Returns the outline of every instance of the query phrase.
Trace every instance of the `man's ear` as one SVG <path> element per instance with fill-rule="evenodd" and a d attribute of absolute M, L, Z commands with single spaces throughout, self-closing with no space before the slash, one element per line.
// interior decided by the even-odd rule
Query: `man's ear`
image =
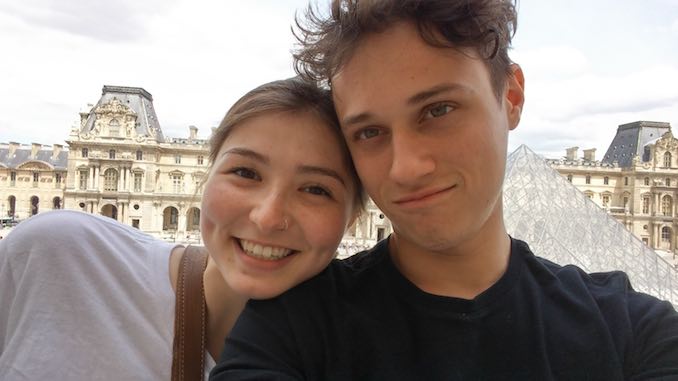
<path fill-rule="evenodd" d="M 509 129 L 512 130 L 516 128 L 520 120 L 521 115 L 524 103 L 524 88 L 525 82 L 523 72 L 521 68 L 518 64 L 511 64 L 511 73 L 507 80 L 506 100 L 507 112 L 509 120 Z"/>

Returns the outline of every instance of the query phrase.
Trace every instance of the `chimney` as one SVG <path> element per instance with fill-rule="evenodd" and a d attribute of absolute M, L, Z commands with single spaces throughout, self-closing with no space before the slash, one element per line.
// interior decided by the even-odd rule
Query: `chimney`
<path fill-rule="evenodd" d="M 578 148 L 580 147 L 573 147 L 569 148 L 566 148 L 566 159 L 569 160 L 576 160 L 578 155 Z"/>
<path fill-rule="evenodd" d="M 32 159 L 36 159 L 39 152 L 42 146 L 41 144 L 37 143 L 32 143 L 31 153 L 31 157 Z"/>
<path fill-rule="evenodd" d="M 57 160 L 59 155 L 61 152 L 63 148 L 63 146 L 59 144 L 54 144 L 53 147 L 53 153 L 52 160 Z"/>
<path fill-rule="evenodd" d="M 17 148 L 21 145 L 19 143 L 13 142 L 9 142 L 8 154 L 8 158 L 12 158 L 16 152 Z"/>
<path fill-rule="evenodd" d="M 197 137 L 198 128 L 196 126 L 190 125 L 189 128 L 190 131 L 189 140 L 195 140 Z"/>
<path fill-rule="evenodd" d="M 584 154 L 584 159 L 588 161 L 595 161 L 595 153 L 596 149 L 594 148 L 590 148 L 592 149 L 587 149 L 583 150 Z"/>

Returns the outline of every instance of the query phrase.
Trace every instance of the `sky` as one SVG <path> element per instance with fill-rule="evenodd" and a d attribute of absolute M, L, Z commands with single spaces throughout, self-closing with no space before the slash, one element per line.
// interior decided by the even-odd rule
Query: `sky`
<path fill-rule="evenodd" d="M 293 76 L 291 53 L 295 43 L 290 29 L 296 13 L 302 13 L 308 0 L 259 0 L 237 1 L 179 0 L 21 0 L 0 0 L 0 142 L 63 144 L 82 111 L 98 101 L 103 85 L 142 87 L 153 95 L 155 109 L 166 137 L 188 137 L 190 125 L 197 125 L 199 137 L 206 138 L 232 104 L 247 91 L 267 81 Z M 509 152 L 523 144 L 548 158 L 563 157 L 566 147 L 597 148 L 597 158 L 602 158 L 619 125 L 640 120 L 668 122 L 678 129 L 678 0 L 521 0 L 519 4 L 518 28 L 509 56 L 523 68 L 526 79 L 526 101 L 520 125 L 510 134 Z M 329 0 L 318 0 L 323 10 Z"/>

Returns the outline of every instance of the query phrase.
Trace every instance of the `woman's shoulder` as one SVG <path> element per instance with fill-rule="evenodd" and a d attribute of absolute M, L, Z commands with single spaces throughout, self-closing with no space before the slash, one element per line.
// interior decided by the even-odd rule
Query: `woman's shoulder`
<path fill-rule="evenodd" d="M 38 214 L 22 222 L 0 242 L 0 262 L 10 263 L 16 273 L 29 265 L 33 273 L 41 269 L 52 271 L 75 269 L 86 270 L 89 275 L 99 272 L 121 271 L 142 273 L 155 271 L 166 275 L 169 269 L 168 264 L 170 254 L 174 244 L 163 242 L 131 227 L 109 218 L 76 211 L 62 210 Z"/>

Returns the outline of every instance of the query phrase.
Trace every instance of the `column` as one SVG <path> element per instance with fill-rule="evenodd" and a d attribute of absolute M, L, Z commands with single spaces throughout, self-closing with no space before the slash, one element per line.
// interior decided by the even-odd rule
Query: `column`
<path fill-rule="evenodd" d="M 88 179 L 88 183 L 89 183 L 87 187 L 89 189 L 94 189 L 95 185 L 95 168 L 96 167 L 92 166 L 90 168 L 90 178 Z"/>

